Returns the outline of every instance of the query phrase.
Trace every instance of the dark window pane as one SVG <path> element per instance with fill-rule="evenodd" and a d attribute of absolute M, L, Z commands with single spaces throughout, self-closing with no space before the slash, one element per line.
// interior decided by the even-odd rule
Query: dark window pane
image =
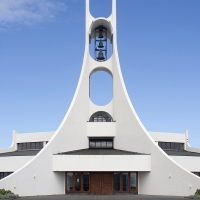
<path fill-rule="evenodd" d="M 171 149 L 175 149 L 175 143 L 172 142 L 171 145 Z"/>
<path fill-rule="evenodd" d="M 67 172 L 67 191 L 72 191 L 73 189 L 73 173 L 71 172 Z"/>
<path fill-rule="evenodd" d="M 89 191 L 89 172 L 84 172 L 83 175 L 83 190 L 85 191 Z"/>
<path fill-rule="evenodd" d="M 22 149 L 25 150 L 26 150 L 26 143 L 23 143 Z"/>
<path fill-rule="evenodd" d="M 95 148 L 95 141 L 90 141 L 90 148 Z"/>
<path fill-rule="evenodd" d="M 162 142 L 162 149 L 166 149 L 166 143 L 164 142 Z"/>
<path fill-rule="evenodd" d="M 31 145 L 31 149 L 36 149 L 35 142 L 32 142 Z"/>
<path fill-rule="evenodd" d="M 166 149 L 170 149 L 170 143 L 168 141 L 166 144 Z"/>
<path fill-rule="evenodd" d="M 175 143 L 175 150 L 179 150 L 179 143 Z"/>
<path fill-rule="evenodd" d="M 39 145 L 39 149 L 42 149 L 43 147 L 43 142 L 40 142 Z"/>
<path fill-rule="evenodd" d="M 75 175 L 75 191 L 80 191 L 81 189 L 81 173 L 80 172 L 76 172 Z"/>
<path fill-rule="evenodd" d="M 101 142 L 100 141 L 96 141 L 96 148 L 100 148 L 101 146 Z"/>
<path fill-rule="evenodd" d="M 95 113 L 90 117 L 89 121 L 92 122 L 109 122 L 113 121 L 112 118 L 108 113 L 100 111 L 100 112 Z"/>
<path fill-rule="evenodd" d="M 31 149 L 30 145 L 31 147 L 31 143 L 27 143 L 27 149 L 30 150 Z"/>
<path fill-rule="evenodd" d="M 200 172 L 191 172 L 198 176 L 200 176 Z"/>
<path fill-rule="evenodd" d="M 114 172 L 114 189 L 115 191 L 119 191 L 120 189 L 120 173 L 118 172 Z"/>
<path fill-rule="evenodd" d="M 40 149 L 39 146 L 40 148 L 39 142 L 36 142 L 36 148 L 34 149 Z"/>
<path fill-rule="evenodd" d="M 130 175 L 130 188 L 131 192 L 134 192 L 137 188 L 137 176 L 136 172 L 131 172 Z"/>
<path fill-rule="evenodd" d="M 127 172 L 123 172 L 122 175 L 122 187 L 123 191 L 128 191 L 128 173 Z"/>
<path fill-rule="evenodd" d="M 158 144 L 161 148 L 161 142 L 158 142 Z"/>
<path fill-rule="evenodd" d="M 101 148 L 106 148 L 107 146 L 106 141 L 102 141 L 101 145 L 103 147 Z"/>
<path fill-rule="evenodd" d="M 184 149 L 184 144 L 182 143 L 180 143 L 180 150 L 183 151 Z"/>
<path fill-rule="evenodd" d="M 23 146 L 22 143 L 19 143 L 18 146 L 18 150 L 23 150 Z"/>
<path fill-rule="evenodd" d="M 107 148 L 112 148 L 113 146 L 113 145 L 112 141 L 107 141 Z"/>
<path fill-rule="evenodd" d="M 3 172 L 0 172 L 0 179 L 3 179 L 4 177 Z"/>

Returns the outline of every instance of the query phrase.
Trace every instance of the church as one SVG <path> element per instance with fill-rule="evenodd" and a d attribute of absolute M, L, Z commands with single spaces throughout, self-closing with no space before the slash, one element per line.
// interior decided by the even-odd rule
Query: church
<path fill-rule="evenodd" d="M 53 195 L 58 194 L 80 193 L 93 194 L 116 194 L 120 193 L 127 194 L 161 195 L 182 196 L 186 196 L 193 195 L 200 186 L 200 149 L 191 147 L 188 142 L 188 132 L 180 133 L 151 132 L 146 129 L 140 120 L 131 102 L 126 89 L 121 71 L 118 54 L 116 34 L 117 33 L 116 20 L 116 0 L 112 0 L 112 14 L 107 18 L 94 18 L 90 13 L 89 0 L 85 0 L 86 4 L 86 22 L 85 49 L 81 73 L 73 99 L 67 112 L 63 120 L 57 130 L 53 132 L 42 132 L 22 134 L 13 131 L 13 141 L 11 147 L 0 150 L 0 187 L 13 192 L 22 196 Z M 90 98 L 90 78 L 95 72 L 103 71 L 107 73 L 112 77 L 113 97 L 111 101 L 107 105 L 99 106 L 93 103 Z M 112 55 L 108 57 L 108 48 L 111 48 Z M 93 56 L 90 52 L 90 48 L 93 48 Z"/>

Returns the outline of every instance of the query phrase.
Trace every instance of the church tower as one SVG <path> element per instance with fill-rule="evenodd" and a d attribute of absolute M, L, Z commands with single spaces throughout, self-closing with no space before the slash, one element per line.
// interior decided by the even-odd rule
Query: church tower
<path fill-rule="evenodd" d="M 12 174 L 0 181 L 0 188 L 8 189 L 22 196 L 46 195 L 72 193 L 104 194 L 127 193 L 157 195 L 163 195 L 186 196 L 194 193 L 197 188 L 200 188 L 200 179 L 182 167 L 170 158 L 157 144 L 143 125 L 136 113 L 128 95 L 122 76 L 118 54 L 117 45 L 116 4 L 116 0 L 112 0 L 112 14 L 107 18 L 100 17 L 95 19 L 90 13 L 89 4 L 89 0 L 86 0 L 86 20 L 85 49 L 82 68 L 77 87 L 71 104 L 62 122 L 48 143 L 39 153 L 28 162 Z M 90 79 L 91 75 L 99 71 L 104 71 L 112 76 L 113 98 L 107 105 L 99 106 L 93 103 L 90 98 Z M 90 48 L 93 48 L 93 54 L 91 54 Z M 107 48 L 111 46 L 111 51 Z"/>

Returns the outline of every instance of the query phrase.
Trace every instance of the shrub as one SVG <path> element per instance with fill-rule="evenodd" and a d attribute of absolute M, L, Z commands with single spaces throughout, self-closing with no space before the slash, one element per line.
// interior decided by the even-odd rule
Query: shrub
<path fill-rule="evenodd" d="M 194 195 L 199 196 L 200 194 L 200 189 L 197 189 Z"/>
<path fill-rule="evenodd" d="M 20 196 L 16 195 L 9 190 L 1 189 L 0 190 L 0 199 L 16 198 L 17 198 Z"/>

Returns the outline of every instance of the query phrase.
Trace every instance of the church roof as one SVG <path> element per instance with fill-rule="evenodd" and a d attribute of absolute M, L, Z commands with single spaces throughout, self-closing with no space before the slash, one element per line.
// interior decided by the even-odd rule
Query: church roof
<path fill-rule="evenodd" d="M 127 151 L 115 149 L 80 149 L 82 150 L 78 150 L 66 152 L 59 153 L 59 155 L 147 155 L 145 154 L 144 154 L 136 152 Z"/>

